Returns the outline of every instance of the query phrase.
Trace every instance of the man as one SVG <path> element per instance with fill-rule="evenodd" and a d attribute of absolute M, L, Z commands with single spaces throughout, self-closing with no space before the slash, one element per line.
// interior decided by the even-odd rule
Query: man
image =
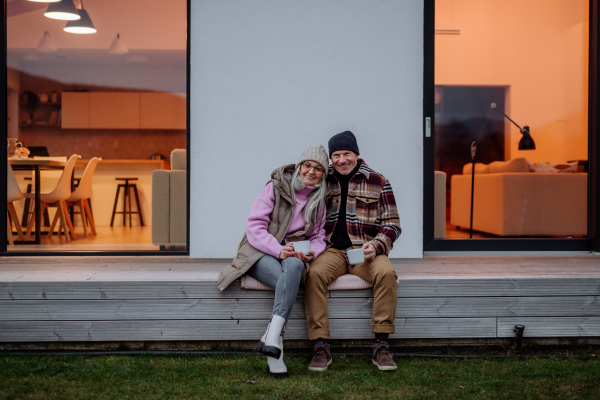
<path fill-rule="evenodd" d="M 381 370 L 395 370 L 397 367 L 392 358 L 387 341 L 389 333 L 393 333 L 397 298 L 397 276 L 387 256 L 394 242 L 401 233 L 399 217 L 392 189 L 386 178 L 374 171 L 360 158 L 356 138 L 352 132 L 346 131 L 333 136 L 329 141 L 329 155 L 332 162 L 327 179 L 328 189 L 326 231 L 327 249 L 311 264 L 305 287 L 305 308 L 310 339 L 315 341 L 313 358 L 309 366 L 310 371 L 325 371 L 332 361 L 330 347 L 327 342 L 330 338 L 327 296 L 327 286 L 344 273 L 354 274 L 374 285 L 372 327 L 375 337 L 372 362 Z M 345 253 L 349 248 L 364 248 L 365 262 L 355 265 L 349 265 Z"/>

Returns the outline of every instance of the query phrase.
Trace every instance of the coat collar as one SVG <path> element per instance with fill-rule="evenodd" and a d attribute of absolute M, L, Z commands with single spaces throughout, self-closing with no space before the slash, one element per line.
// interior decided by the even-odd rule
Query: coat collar
<path fill-rule="evenodd" d="M 369 179 L 371 170 L 370 169 L 363 159 L 359 158 L 358 160 L 359 166 L 359 168 L 356 174 L 362 174 L 368 179 Z M 335 177 L 335 171 L 332 164 L 330 165 L 329 166 L 329 171 L 328 176 Z"/>
<path fill-rule="evenodd" d="M 272 172 L 271 176 L 274 187 L 281 192 L 282 197 L 292 204 L 294 203 L 292 193 L 291 179 L 296 168 L 295 164 L 290 164 L 282 167 L 278 168 Z"/>

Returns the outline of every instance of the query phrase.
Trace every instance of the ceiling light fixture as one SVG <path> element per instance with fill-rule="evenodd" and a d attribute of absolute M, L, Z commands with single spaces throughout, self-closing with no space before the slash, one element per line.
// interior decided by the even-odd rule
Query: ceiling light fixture
<path fill-rule="evenodd" d="M 80 1 L 81 7 L 78 11 L 77 9 L 80 19 L 67 22 L 67 23 L 63 30 L 70 33 L 83 34 L 87 34 L 96 33 L 97 31 L 94 26 L 88 13 L 83 7 L 83 3 L 84 2 Z"/>
<path fill-rule="evenodd" d="M 114 54 L 124 54 L 128 53 L 128 50 L 123 41 L 120 37 L 120 33 L 117 33 L 117 36 L 112 43 L 109 49 L 109 53 Z"/>
<path fill-rule="evenodd" d="M 60 0 L 59 2 L 51 3 L 44 14 L 47 17 L 52 19 L 65 20 L 69 21 L 74 20 L 78 20 L 81 18 L 72 0 Z"/>
<path fill-rule="evenodd" d="M 41 52 L 56 52 L 57 48 L 52 39 L 48 31 L 46 31 L 43 37 L 39 43 L 37 47 L 37 50 Z"/>
<path fill-rule="evenodd" d="M 61 0 L 28 0 L 28 1 L 32 2 L 45 3 L 49 3 L 58 2 Z"/>

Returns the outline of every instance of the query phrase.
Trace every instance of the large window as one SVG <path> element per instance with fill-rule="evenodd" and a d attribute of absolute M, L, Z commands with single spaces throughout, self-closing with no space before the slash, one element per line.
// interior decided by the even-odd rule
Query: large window
<path fill-rule="evenodd" d="M 489 0 L 435 0 L 435 101 L 434 127 L 435 211 L 435 239 L 580 239 L 588 237 L 588 103 L 589 5 L 587 0 L 513 0 L 500 2 Z"/>
<path fill-rule="evenodd" d="M 24 252 L 47 251 L 126 251 L 185 250 L 187 226 L 187 154 L 187 36 L 188 0 L 113 0 L 97 1 L 65 0 L 55 3 L 6 0 L 7 60 L 7 149 L 10 165 L 7 184 L 10 236 L 14 242 L 6 250 Z M 72 21 L 56 19 L 57 15 L 62 18 L 80 18 Z M 34 223 L 37 210 L 41 223 Z"/>

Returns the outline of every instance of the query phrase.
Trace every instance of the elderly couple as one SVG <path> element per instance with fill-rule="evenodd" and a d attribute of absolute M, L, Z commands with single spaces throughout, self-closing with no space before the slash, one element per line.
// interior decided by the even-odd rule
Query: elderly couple
<path fill-rule="evenodd" d="M 374 297 L 372 327 L 375 337 L 372 361 L 380 370 L 393 370 L 397 368 L 389 351 L 387 340 L 389 334 L 393 333 L 397 298 L 397 277 L 387 255 L 401 232 L 398 213 L 392 189 L 387 179 L 373 170 L 360 158 L 358 145 L 353 132 L 345 131 L 332 137 L 328 142 L 331 167 L 325 149 L 322 145 L 308 148 L 300 157 L 297 162 L 277 169 L 271 174 L 271 179 L 252 204 L 246 231 L 232 264 L 221 271 L 218 286 L 222 291 L 234 280 L 245 274 L 275 289 L 275 297 L 271 321 L 255 350 L 267 356 L 268 373 L 276 379 L 289 376 L 283 360 L 283 336 L 301 281 L 306 285 L 304 299 L 309 339 L 314 340 L 314 354 L 308 369 L 312 371 L 325 371 L 332 362 L 331 354 L 327 295 L 328 285 L 345 273 L 354 274 L 374 285 Z M 350 266 L 346 256 L 346 249 L 364 248 L 364 263 Z M 293 242 L 310 239 L 311 250 L 308 255 L 294 250 Z"/>

